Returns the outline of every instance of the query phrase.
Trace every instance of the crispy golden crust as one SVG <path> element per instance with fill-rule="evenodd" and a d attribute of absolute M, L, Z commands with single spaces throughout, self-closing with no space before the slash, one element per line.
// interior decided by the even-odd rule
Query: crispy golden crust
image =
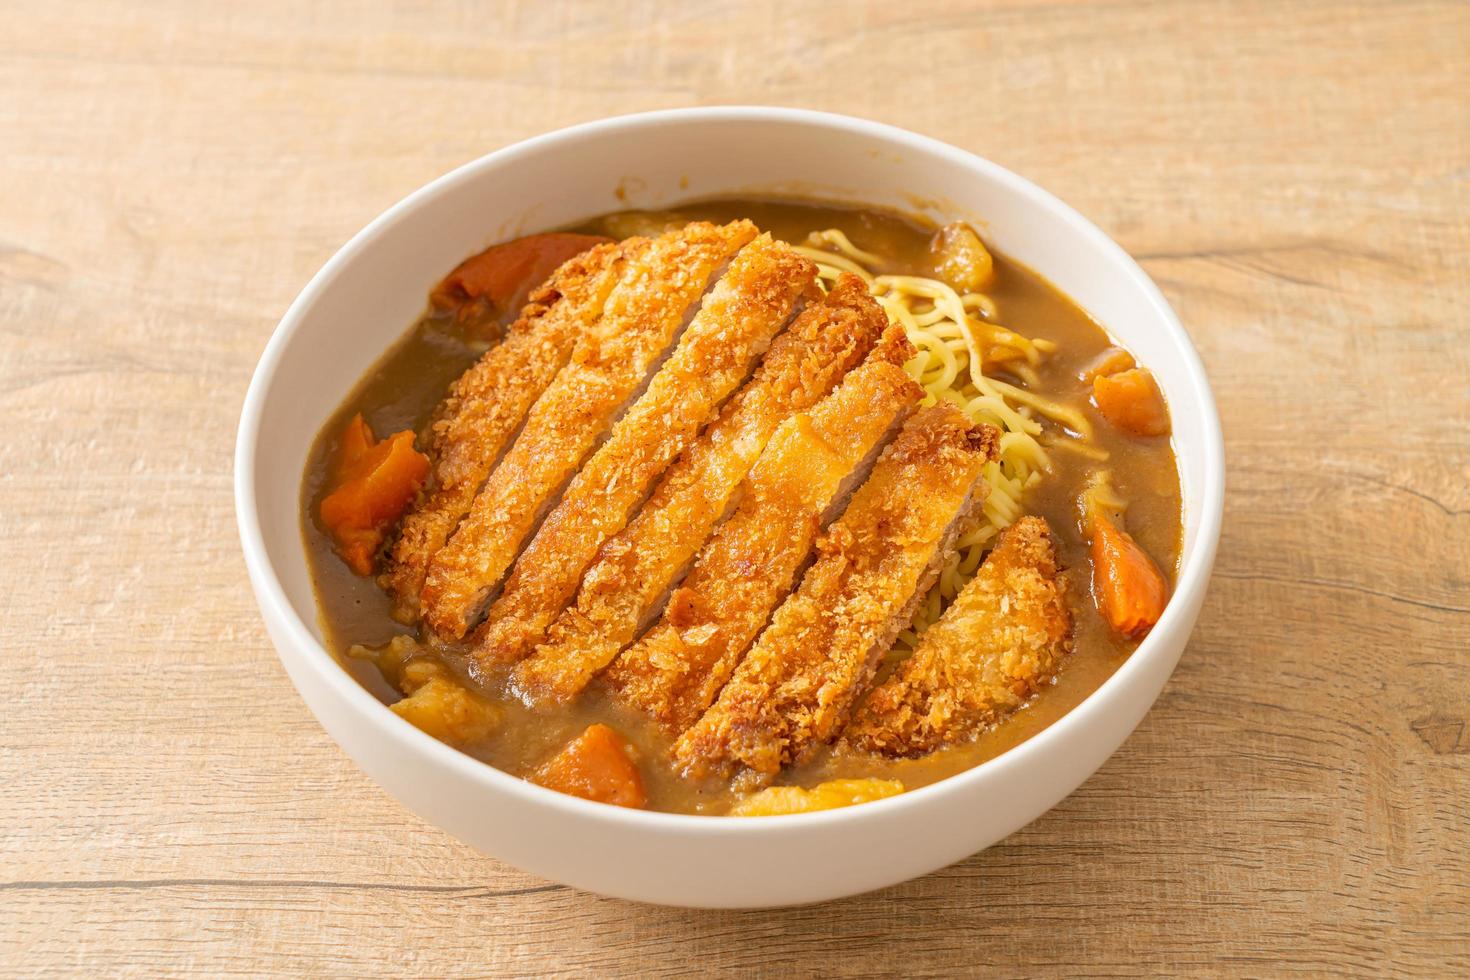
<path fill-rule="evenodd" d="M 537 675 L 540 697 L 564 701 L 573 697 L 635 637 L 725 513 L 739 485 L 783 419 L 816 403 L 869 353 L 899 366 L 914 353 L 900 329 L 876 351 L 873 346 L 889 321 L 859 278 L 845 275 L 822 302 L 810 304 L 774 342 L 753 379 L 728 402 L 718 418 L 671 467 L 636 517 L 603 547 L 584 578 L 575 604 L 564 610 L 524 669 Z"/>
<path fill-rule="evenodd" d="M 570 360 L 532 407 L 523 430 L 487 480 L 460 526 L 430 562 L 422 597 L 425 622 L 442 638 L 459 639 L 468 630 L 516 557 L 521 544 L 672 343 L 690 307 L 700 298 L 714 272 L 757 233 L 750 221 L 738 221 L 721 227 L 699 222 L 659 237 L 629 259 L 626 271 L 609 296 L 598 323 L 577 342 Z"/>
<path fill-rule="evenodd" d="M 531 540 L 476 635 L 475 656 L 482 661 L 512 663 L 531 653 L 552 621 L 574 595 L 583 574 L 604 541 L 624 528 L 630 514 L 643 502 L 652 483 L 717 413 L 720 405 L 744 381 L 792 313 L 801 296 L 815 290 L 816 265 L 784 243 L 763 234 L 742 249 L 702 305 L 673 352 L 626 415 L 613 428 L 609 439 L 593 454 Z M 533 701 L 542 681 L 534 669 L 515 673 L 523 694 Z"/>
<path fill-rule="evenodd" d="M 855 750 L 910 758 L 970 739 L 1023 705 L 1043 683 L 1048 683 L 1071 646 L 1071 620 L 1058 576 L 1055 549 L 1045 520 L 1026 516 L 1006 530 L 975 576 L 941 618 L 922 635 L 918 648 L 887 680 L 875 688 L 858 710 L 843 736 L 844 743 Z"/>
<path fill-rule="evenodd" d="M 822 518 L 855 473 L 917 405 L 923 390 L 896 365 L 879 360 L 859 367 L 829 396 L 808 413 L 796 415 L 781 426 L 747 479 L 739 508 L 712 538 L 684 583 L 673 593 L 662 619 L 637 643 L 624 652 L 603 675 L 604 682 L 622 702 L 646 714 L 672 734 L 691 726 L 712 702 L 808 558 Z"/>
<path fill-rule="evenodd" d="M 983 498 L 982 465 L 995 454 L 998 436 L 990 426 L 972 426 L 957 408 L 943 404 L 917 413 L 881 457 L 870 479 L 858 490 L 844 514 L 819 541 L 817 560 L 738 666 L 711 708 L 677 742 L 673 751 L 678 764 L 691 774 L 738 772 L 742 785 L 760 785 L 834 736 L 848 718 L 853 702 L 870 680 L 878 662 L 938 574 L 939 564 L 971 511 Z"/>
<path fill-rule="evenodd" d="M 416 613 L 428 565 L 470 507 L 473 499 L 530 408 L 567 361 L 578 337 L 595 321 L 620 272 L 625 249 L 603 243 L 567 261 L 534 293 L 503 341 L 491 349 L 456 381 L 436 412 L 429 434 L 429 453 L 434 462 L 430 489 L 405 518 L 383 582 L 403 613 Z"/>

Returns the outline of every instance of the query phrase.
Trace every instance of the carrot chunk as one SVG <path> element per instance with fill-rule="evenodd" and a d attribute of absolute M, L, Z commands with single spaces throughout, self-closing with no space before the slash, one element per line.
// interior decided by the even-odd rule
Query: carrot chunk
<path fill-rule="evenodd" d="M 1146 369 L 1135 368 L 1110 375 L 1099 375 L 1093 378 L 1093 400 L 1100 412 L 1109 422 L 1128 433 L 1140 436 L 1157 436 L 1167 434 L 1170 429 L 1168 416 L 1162 395 L 1151 373 Z"/>
<path fill-rule="evenodd" d="M 342 482 L 346 468 L 361 458 L 375 443 L 374 435 L 359 412 L 347 424 L 339 438 L 333 461 L 334 482 Z"/>
<path fill-rule="evenodd" d="M 426 481 L 430 465 L 427 456 L 414 450 L 414 432 L 405 429 L 378 442 L 359 412 L 350 420 L 340 437 L 333 462 L 333 475 L 330 491 L 320 504 L 320 519 L 333 537 L 338 554 L 357 575 L 371 574 L 374 559 L 388 529 L 399 518 Z"/>
<path fill-rule="evenodd" d="M 612 728 L 602 724 L 593 724 L 532 775 L 532 781 L 547 788 L 585 799 L 638 809 L 646 805 L 647 798 L 640 772 L 629 754 L 630 748 L 626 740 Z"/>
<path fill-rule="evenodd" d="M 1115 631 L 1134 638 L 1141 638 L 1158 622 L 1167 601 L 1167 587 L 1163 576 L 1152 559 L 1130 535 L 1097 509 L 1093 509 L 1090 514 L 1094 598 L 1101 613 Z"/>
<path fill-rule="evenodd" d="M 492 316 L 509 316 L 519 312 L 531 290 L 543 282 L 564 262 L 597 244 L 611 240 L 601 236 L 557 232 L 533 235 L 494 246 L 462 262 L 432 292 L 431 301 L 436 309 L 451 312 L 460 326 L 475 326 Z"/>
<path fill-rule="evenodd" d="M 1078 375 L 1083 382 L 1091 383 L 1099 376 L 1110 376 L 1136 367 L 1136 363 L 1131 355 L 1125 349 L 1110 346 L 1095 358 Z"/>

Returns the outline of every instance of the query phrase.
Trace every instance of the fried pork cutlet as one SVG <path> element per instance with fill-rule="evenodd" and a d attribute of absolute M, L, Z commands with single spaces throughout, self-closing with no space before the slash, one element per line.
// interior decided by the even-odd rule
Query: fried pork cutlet
<path fill-rule="evenodd" d="M 532 652 L 557 616 L 574 596 L 582 575 L 605 540 L 622 530 L 655 481 L 718 412 L 720 405 L 743 383 L 804 296 L 816 296 L 816 265 L 788 245 L 763 234 L 745 247 L 707 297 L 672 354 L 654 376 L 647 389 L 577 475 L 524 550 L 481 627 L 475 633 L 475 657 L 486 663 L 514 663 Z"/>
<path fill-rule="evenodd" d="M 888 320 L 857 276 L 844 275 L 821 303 L 810 304 L 772 345 L 755 376 L 726 405 L 720 416 L 669 469 L 652 495 L 628 526 L 605 544 L 583 580 L 575 603 L 564 610 L 550 629 L 546 640 L 519 668 L 522 693 L 536 700 L 566 701 L 579 693 L 595 674 L 609 664 L 661 610 L 663 603 L 717 523 L 728 512 L 739 486 L 779 425 L 787 418 L 816 404 L 868 354 L 901 365 L 914 351 L 900 330 L 873 349 Z"/>
<path fill-rule="evenodd" d="M 430 427 L 429 454 L 433 462 L 430 490 L 405 517 L 383 583 L 404 613 L 416 613 L 429 561 L 450 537 L 531 407 L 568 360 L 577 339 L 595 322 L 623 269 L 628 253 L 647 244 L 643 239 L 621 245 L 601 244 L 567 261 L 535 291 L 502 342 L 492 348 L 455 382 Z"/>
<path fill-rule="evenodd" d="M 618 699 L 655 720 L 672 735 L 690 727 L 713 701 L 806 563 L 823 520 L 840 508 L 853 487 L 861 483 L 877 454 L 921 400 L 922 390 L 898 365 L 879 359 L 860 366 L 830 395 L 809 412 L 794 416 L 778 430 L 746 482 L 739 507 L 708 544 L 683 584 L 673 593 L 662 619 L 638 642 L 623 653 L 604 674 L 604 682 Z"/>
<path fill-rule="evenodd" d="M 625 407 L 638 395 L 679 334 L 692 307 L 704 293 L 713 275 L 758 232 L 752 222 L 741 220 L 720 227 L 700 221 L 660 236 L 629 259 L 625 272 L 609 296 L 600 319 L 577 342 L 570 360 L 533 406 L 519 435 L 486 481 L 456 532 L 431 560 L 421 598 L 425 621 L 441 639 L 460 639 L 477 620 L 530 533 Z"/>
<path fill-rule="evenodd" d="M 967 584 L 941 618 L 922 634 L 917 650 L 859 706 L 843 735 L 844 744 L 857 750 L 897 757 L 914 757 L 970 739 L 1023 705 L 1042 685 L 1050 681 L 1071 646 L 1071 620 L 1057 573 L 1056 555 L 1049 528 L 1041 517 L 1024 517 L 1005 531 L 971 582 Z"/>
<path fill-rule="evenodd" d="M 991 426 L 973 426 L 956 407 L 944 403 L 915 414 L 881 458 L 840 519 L 820 538 L 816 561 L 741 662 L 711 708 L 674 744 L 675 761 L 689 774 L 732 773 L 742 787 L 760 786 L 839 732 L 882 658 L 950 557 L 959 532 L 983 500 L 982 466 L 997 453 L 998 433 Z"/>

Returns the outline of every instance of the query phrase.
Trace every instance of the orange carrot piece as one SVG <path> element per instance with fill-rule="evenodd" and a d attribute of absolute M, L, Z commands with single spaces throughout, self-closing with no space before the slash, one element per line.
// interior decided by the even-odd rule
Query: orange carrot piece
<path fill-rule="evenodd" d="M 342 482 L 346 469 L 354 463 L 374 445 L 375 439 L 372 432 L 359 412 L 350 420 L 339 438 L 333 462 L 334 483 Z"/>
<path fill-rule="evenodd" d="M 628 742 L 613 729 L 603 724 L 593 724 L 532 775 L 532 781 L 547 788 L 588 800 L 641 809 L 648 802 L 640 772 L 630 756 Z"/>
<path fill-rule="evenodd" d="M 414 450 L 414 433 L 406 429 L 377 442 L 360 413 L 351 419 L 340 437 L 334 458 L 332 488 L 320 505 L 320 518 L 334 539 L 337 552 L 357 575 L 371 574 L 374 558 L 389 527 L 399 518 L 426 481 L 430 465 L 427 456 Z"/>
<path fill-rule="evenodd" d="M 1158 622 L 1167 601 L 1167 585 L 1156 564 L 1136 541 L 1106 516 L 1094 510 L 1090 515 L 1094 597 L 1100 611 L 1115 631 L 1134 638 L 1141 638 Z"/>
<path fill-rule="evenodd" d="M 1146 369 L 1136 368 L 1107 376 L 1099 375 L 1093 379 L 1093 400 L 1100 412 L 1109 422 L 1128 433 L 1140 436 L 1157 436 L 1167 434 L 1170 430 L 1168 415 L 1162 395 L 1151 373 Z"/>
<path fill-rule="evenodd" d="M 601 236 L 557 232 L 529 236 L 494 246 L 464 261 L 437 286 L 431 295 L 431 301 L 436 309 L 453 311 L 456 321 L 463 325 L 477 323 L 489 314 L 510 315 L 518 313 L 530 291 L 543 282 L 564 262 L 597 244 L 611 240 Z"/>
<path fill-rule="evenodd" d="M 1136 362 L 1128 351 L 1118 347 L 1109 347 L 1104 350 L 1081 371 L 1079 376 L 1082 381 L 1090 383 L 1100 376 L 1110 376 L 1136 367 Z"/>

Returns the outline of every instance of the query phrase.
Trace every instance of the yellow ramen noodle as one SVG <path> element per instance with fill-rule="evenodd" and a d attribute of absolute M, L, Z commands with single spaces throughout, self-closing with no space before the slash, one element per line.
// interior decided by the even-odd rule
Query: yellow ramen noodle
<path fill-rule="evenodd" d="M 1055 347 L 1049 340 L 1026 338 L 1000 325 L 995 301 L 980 291 L 962 295 L 938 279 L 875 274 L 881 259 L 856 247 L 841 231 L 830 229 L 813 233 L 799 250 L 816 262 L 824 287 L 846 271 L 862 278 L 891 320 L 902 325 L 919 353 L 905 368 L 926 389 L 925 405 L 944 399 L 961 408 L 972 421 L 989 423 L 1002 431 L 999 460 L 987 464 L 983 475 L 990 488 L 980 521 L 960 539 L 957 552 L 893 649 L 899 658 L 910 652 L 919 632 L 938 619 L 944 607 L 973 576 L 998 532 L 1024 514 L 1024 493 L 1045 477 L 1050 468 L 1049 448 L 1060 448 L 1106 459 L 1106 453 L 1090 445 L 1092 433 L 1090 422 L 1074 410 L 991 375 L 996 368 L 1034 388 L 1038 383 L 1036 368 Z M 1041 415 L 1063 428 L 1066 436 L 1043 443 Z"/>

